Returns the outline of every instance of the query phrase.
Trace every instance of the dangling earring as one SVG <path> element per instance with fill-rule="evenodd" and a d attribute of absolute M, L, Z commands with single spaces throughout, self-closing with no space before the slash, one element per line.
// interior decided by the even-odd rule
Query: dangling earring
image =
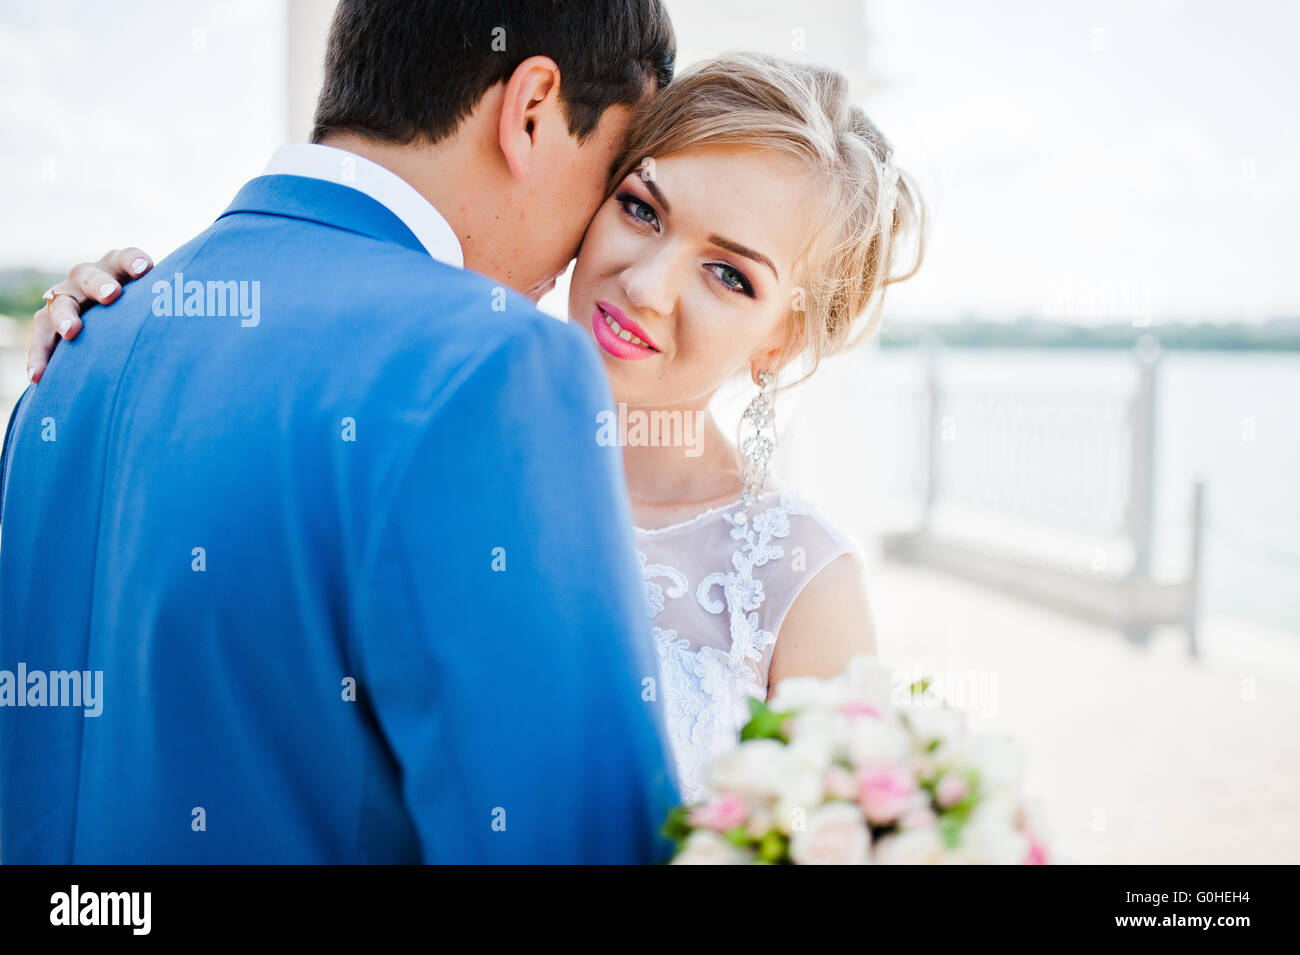
<path fill-rule="evenodd" d="M 769 463 L 775 449 L 775 435 L 772 390 L 776 375 L 767 370 L 760 370 L 757 376 L 761 390 L 745 410 L 742 425 L 748 424 L 752 430 L 751 434 L 742 441 L 743 475 L 742 506 L 747 510 L 761 492 L 766 480 Z"/>

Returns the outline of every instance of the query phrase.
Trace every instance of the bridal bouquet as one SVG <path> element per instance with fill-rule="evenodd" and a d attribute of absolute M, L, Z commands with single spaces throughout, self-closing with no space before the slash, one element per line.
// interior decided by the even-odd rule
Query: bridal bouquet
<path fill-rule="evenodd" d="M 1024 756 L 1012 742 L 994 735 L 968 732 L 959 715 L 941 703 L 924 682 L 902 684 L 874 658 L 858 657 L 835 679 L 791 678 L 781 682 L 770 705 L 751 699 L 752 720 L 743 728 L 740 745 L 713 762 L 707 782 L 713 794 L 704 804 L 676 807 L 665 824 L 665 834 L 677 844 L 673 864 L 1040 864 L 1049 861 L 1035 814 L 1020 792 Z"/>

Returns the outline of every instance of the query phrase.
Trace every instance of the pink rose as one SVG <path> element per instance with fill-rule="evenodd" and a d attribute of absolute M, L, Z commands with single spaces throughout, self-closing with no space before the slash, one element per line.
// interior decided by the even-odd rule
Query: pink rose
<path fill-rule="evenodd" d="M 692 809 L 689 815 L 690 824 L 695 827 L 711 829 L 720 832 L 726 832 L 738 826 L 743 825 L 748 817 L 747 807 L 743 799 L 736 795 L 724 793 L 716 796 L 706 805 Z"/>
<path fill-rule="evenodd" d="M 804 827 L 792 833 L 790 847 L 791 861 L 799 865 L 831 865 L 866 864 L 870 863 L 871 835 L 859 809 L 849 803 L 833 802 L 818 807 L 809 814 Z"/>
<path fill-rule="evenodd" d="M 915 780 L 909 771 L 901 767 L 887 766 L 861 770 L 858 774 L 859 802 L 868 821 L 877 824 L 886 824 L 894 821 L 914 804 L 913 798 L 917 792 Z"/>
<path fill-rule="evenodd" d="M 1048 857 L 1046 847 L 1042 844 L 1034 833 L 1026 830 L 1024 834 L 1027 836 L 1029 843 L 1029 848 L 1026 854 L 1023 864 L 1028 865 L 1044 865 L 1048 864 Z"/>
<path fill-rule="evenodd" d="M 926 828 L 936 825 L 938 816 L 927 806 L 920 806 L 908 810 L 899 820 L 899 826 L 903 829 L 919 829 Z"/>
<path fill-rule="evenodd" d="M 943 775 L 938 782 L 935 789 L 935 799 L 942 808 L 948 808 L 961 802 L 969 793 L 970 789 L 968 781 L 959 774 L 950 772 Z"/>
<path fill-rule="evenodd" d="M 878 709 L 870 703 L 863 700 L 850 700 L 844 707 L 844 711 L 850 715 L 864 715 L 879 718 L 881 715 Z"/>
<path fill-rule="evenodd" d="M 856 799 L 858 794 L 858 787 L 853 775 L 850 771 L 839 765 L 833 765 L 827 769 L 824 779 L 824 787 L 828 795 L 841 799 L 852 800 Z"/>

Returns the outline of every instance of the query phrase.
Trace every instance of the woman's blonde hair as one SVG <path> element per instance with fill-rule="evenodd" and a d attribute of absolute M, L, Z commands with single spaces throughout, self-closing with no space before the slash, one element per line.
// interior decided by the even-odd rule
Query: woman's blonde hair
<path fill-rule="evenodd" d="M 835 71 L 760 54 L 740 53 L 722 56 L 686 70 L 644 109 L 631 129 L 628 148 L 612 179 L 614 187 L 638 168 L 644 176 L 654 167 L 645 161 L 702 146 L 738 146 L 777 151 L 795 159 L 823 182 L 814 201 L 820 201 L 813 240 L 799 260 L 798 285 L 790 309 L 784 361 L 805 350 L 811 358 L 810 375 L 820 360 L 873 333 L 878 325 L 885 287 L 912 276 L 920 266 L 923 249 L 924 209 L 913 183 L 894 169 L 891 146 L 860 108 L 849 102 L 847 79 Z M 905 271 L 895 274 L 897 248 L 912 245 L 915 256 Z M 859 336 L 850 331 L 865 316 Z"/>

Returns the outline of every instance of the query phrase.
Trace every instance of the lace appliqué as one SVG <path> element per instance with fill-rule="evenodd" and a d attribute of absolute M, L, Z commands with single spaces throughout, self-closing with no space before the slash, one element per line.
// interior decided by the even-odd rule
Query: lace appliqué
<path fill-rule="evenodd" d="M 779 504 L 750 517 L 741 509 L 722 514 L 737 545 L 731 556 L 732 570 L 711 573 L 701 580 L 694 594 L 699 605 L 710 614 L 727 615 L 731 643 L 727 651 L 707 646 L 691 649 L 690 641 L 673 630 L 653 627 L 653 637 L 659 658 L 669 735 L 677 761 L 683 798 L 692 803 L 708 797 L 704 778 L 710 763 L 735 745 L 740 728 L 749 720 L 748 698 L 766 698 L 766 676 L 759 668 L 766 652 L 775 642 L 777 635 L 760 627 L 759 612 L 765 598 L 762 581 L 754 577 L 754 570 L 786 555 L 780 542 L 790 534 L 790 515 L 805 513 L 797 499 L 783 494 Z M 649 617 L 653 620 L 664 610 L 665 600 L 682 597 L 688 589 L 687 578 L 672 566 L 646 563 L 646 555 L 638 551 Z M 665 578 L 670 584 L 666 591 L 651 578 Z M 714 588 L 721 588 L 721 600 L 714 597 Z"/>
<path fill-rule="evenodd" d="M 648 614 L 651 620 L 655 619 L 664 608 L 665 592 L 659 584 L 653 582 L 653 577 L 666 578 L 670 583 L 667 593 L 668 598 L 677 598 L 686 593 L 689 585 L 686 577 L 676 569 L 669 566 L 658 564 L 646 565 L 646 554 L 638 551 L 637 555 L 643 583 L 644 595 L 646 601 Z"/>

